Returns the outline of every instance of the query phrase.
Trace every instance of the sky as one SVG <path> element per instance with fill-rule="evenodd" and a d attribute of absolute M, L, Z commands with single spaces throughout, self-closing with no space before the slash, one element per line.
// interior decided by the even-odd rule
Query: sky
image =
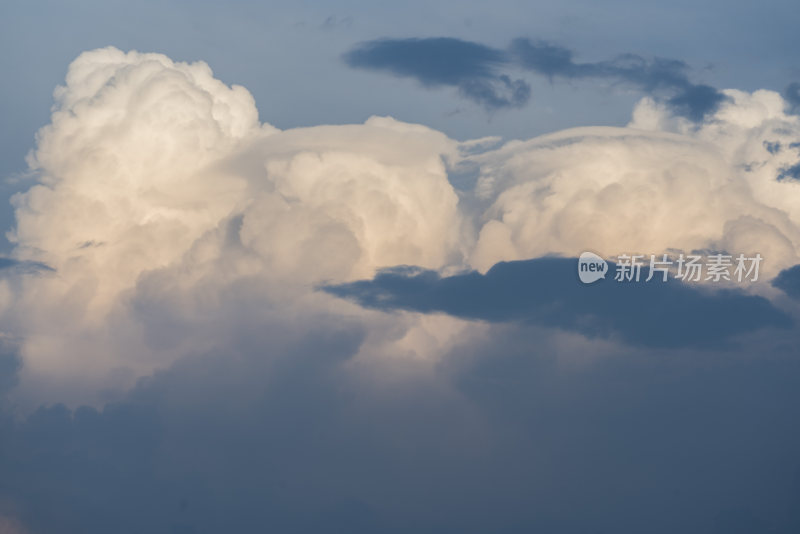
<path fill-rule="evenodd" d="M 800 531 L 800 330 L 800 74 L 796 3 L 662 2 L 410 2 L 394 5 L 366 2 L 10 2 L 0 5 L 0 227 L 0 534 L 273 532 L 422 533 L 794 533 Z"/>

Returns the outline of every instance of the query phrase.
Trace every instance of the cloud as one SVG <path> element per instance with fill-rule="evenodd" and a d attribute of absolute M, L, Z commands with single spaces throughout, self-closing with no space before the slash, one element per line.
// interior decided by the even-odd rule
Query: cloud
<path fill-rule="evenodd" d="M 723 93 L 712 87 L 707 85 L 689 85 L 678 94 L 667 100 L 667 104 L 673 108 L 673 112 L 678 115 L 683 116 L 699 123 L 703 118 L 717 110 L 722 102 L 728 98 Z"/>
<path fill-rule="evenodd" d="M 460 143 L 430 128 L 379 116 L 358 124 L 280 130 L 260 122 L 251 94 L 216 80 L 207 65 L 111 48 L 84 53 L 71 65 L 48 125 L 40 131 L 30 161 L 36 184 L 16 197 L 16 246 L 0 277 L 0 388 L 0 516 L 31 532 L 203 532 L 269 530 L 284 532 L 587 532 L 728 532 L 734 524 L 775 532 L 796 532 L 800 438 L 796 422 L 798 364 L 796 330 L 782 327 L 799 309 L 769 281 L 797 263 L 800 193 L 794 180 L 779 180 L 780 171 L 797 163 L 798 119 L 777 92 L 725 90 L 726 100 L 699 122 L 685 118 L 660 96 L 640 101 L 627 128 L 579 128 L 497 146 L 479 141 Z M 702 250 L 763 254 L 762 278 L 745 294 L 702 287 L 632 287 L 601 301 L 615 286 L 577 288 L 566 285 L 560 259 L 499 263 L 554 255 L 570 256 L 588 248 L 604 255 Z M 452 315 L 408 311 L 386 314 L 314 289 L 323 285 L 384 296 L 404 310 L 440 309 Z M 669 319 L 684 332 L 664 332 L 653 314 L 635 313 L 658 304 L 666 311 L 683 305 L 686 315 Z M 458 79 L 497 82 L 506 67 L 488 62 L 489 75 Z M 475 189 L 450 184 L 460 173 L 476 177 Z M 553 285 L 526 283 L 529 274 L 556 277 Z M 401 265 L 420 265 L 421 272 L 403 273 Z"/>
<path fill-rule="evenodd" d="M 327 286 L 322 289 L 337 296 L 354 300 L 363 306 L 385 311 L 407 310 L 425 313 L 445 313 L 461 318 L 494 322 L 521 322 L 572 330 L 588 336 L 619 336 L 625 341 L 651 347 L 718 346 L 735 336 L 765 327 L 787 328 L 793 324 L 789 316 L 772 306 L 768 300 L 736 291 L 708 292 L 671 279 L 664 283 L 619 283 L 608 280 L 589 286 L 582 285 L 575 277 L 577 259 L 559 258 L 541 258 L 532 260 L 496 264 L 483 275 L 477 272 L 441 277 L 435 271 L 391 270 L 378 273 L 374 279 Z M 646 280 L 648 270 L 644 268 L 642 274 Z M 612 271 L 616 268 L 612 262 L 608 268 Z"/>
<path fill-rule="evenodd" d="M 688 77 L 689 66 L 680 60 L 657 58 L 649 60 L 635 54 L 624 54 L 612 60 L 590 63 L 576 63 L 573 59 L 574 53 L 569 49 L 544 41 L 535 42 L 524 38 L 513 39 L 510 49 L 512 53 L 523 67 L 551 78 L 578 79 L 590 78 L 607 80 L 613 83 L 622 83 L 632 86 L 649 94 L 657 95 L 666 93 L 671 95 L 666 101 L 675 114 L 697 121 L 714 112 L 726 98 L 724 94 L 709 86 L 693 84 Z"/>
<path fill-rule="evenodd" d="M 594 529 L 653 533 L 727 531 L 731 517 L 744 517 L 778 533 L 792 533 L 800 520 L 797 510 L 800 435 L 796 424 L 798 361 L 793 357 L 770 354 L 770 362 L 733 352 L 673 354 L 645 353 L 559 336 L 545 330 L 500 325 L 453 345 L 432 374 L 424 361 L 355 361 L 352 356 L 364 337 L 341 318 L 330 318 L 295 333 L 291 321 L 257 324 L 223 353 L 196 354 L 147 379 L 123 398 L 100 409 L 48 406 L 24 418 L 3 421 L 0 498 L 13 503 L 19 518 L 34 532 L 194 532 L 245 531 L 253 527 L 299 533 L 342 529 L 352 533 L 531 531 L 583 532 Z M 559 358 L 576 350 L 592 353 L 586 364 L 570 366 Z"/>
<path fill-rule="evenodd" d="M 530 99 L 530 86 L 522 80 L 512 80 L 508 75 L 497 72 L 508 64 L 508 58 L 504 52 L 476 43 L 453 38 L 405 39 L 382 39 L 359 44 L 344 55 L 344 61 L 350 66 L 356 68 L 387 71 L 397 76 L 414 78 L 424 86 L 430 88 L 444 86 L 456 87 L 463 96 L 491 110 L 509 107 L 521 107 Z"/>
<path fill-rule="evenodd" d="M 295 308 L 309 285 L 325 279 L 353 279 L 371 275 L 377 267 L 409 262 L 435 268 L 464 257 L 463 226 L 457 195 L 447 178 L 447 162 L 458 157 L 458 144 L 438 131 L 377 116 L 359 125 L 325 126 L 282 131 L 259 122 L 252 97 L 243 87 L 223 85 L 204 63 L 180 63 L 163 56 L 107 48 L 84 53 L 71 64 L 64 86 L 57 89 L 52 122 L 40 131 L 29 162 L 39 182 L 13 199 L 16 209 L 14 266 L 50 266 L 56 275 L 0 282 L 0 310 L 7 309 L 4 324 L 25 340 L 25 365 L 21 380 L 33 390 L 49 391 L 54 401 L 78 394 L 87 403 L 90 395 L 131 386 L 135 380 L 203 343 L 186 337 L 179 348 L 174 345 L 180 323 L 196 328 L 201 314 L 210 325 L 226 312 L 213 309 L 213 302 L 234 284 L 252 284 L 248 291 Z M 172 317 L 176 329 L 170 336 L 152 319 Z M 64 345 L 76 356 L 61 357 Z M 74 365 L 76 357 L 87 365 Z"/>
<path fill-rule="evenodd" d="M 477 237 L 469 263 L 483 272 L 500 260 L 520 260 L 552 254 L 574 256 L 585 250 L 594 250 L 606 257 L 632 253 L 655 254 L 677 251 L 719 250 L 747 254 L 761 253 L 767 259 L 763 265 L 765 277 L 775 276 L 780 270 L 797 262 L 799 213 L 795 203 L 800 190 L 777 179 L 781 166 L 792 154 L 771 154 L 763 148 L 762 140 L 792 138 L 799 125 L 781 113 L 747 125 L 736 123 L 751 110 L 763 109 L 761 100 L 720 109 L 713 122 L 698 130 L 681 119 L 673 126 L 658 121 L 676 120 L 666 109 L 646 100 L 636 111 L 630 128 L 584 128 L 568 130 L 520 142 L 512 142 L 499 149 L 469 157 L 480 170 L 475 194 L 480 198 Z"/>
<path fill-rule="evenodd" d="M 468 269 L 484 271 L 499 262 L 557 254 L 569 257 L 589 248 L 609 257 L 620 253 L 713 250 L 762 254 L 765 281 L 798 261 L 800 203 L 790 181 L 777 180 L 782 168 L 796 164 L 797 117 L 785 114 L 785 102 L 777 93 L 727 91 L 728 99 L 700 125 L 675 114 L 667 103 L 645 98 L 636 108 L 630 128 L 579 128 L 495 147 L 457 142 L 430 128 L 375 116 L 362 124 L 280 130 L 259 122 L 253 99 L 243 87 L 226 87 L 204 63 L 179 63 L 159 54 L 126 53 L 110 48 L 83 53 L 69 68 L 65 85 L 57 90 L 52 122 L 40 131 L 29 162 L 39 183 L 16 197 L 15 265 L 50 266 L 49 276 L 29 277 L 17 270 L 0 281 L 0 311 L 6 333 L 22 340 L 21 400 L 97 404 L 114 398 L 138 380 L 188 354 L 219 349 L 246 311 L 271 321 L 278 313 L 305 318 L 340 312 L 341 301 L 312 292 L 315 286 L 371 278 L 378 269 L 407 264 L 441 272 Z M 467 327 L 455 319 L 442 325 L 420 317 L 391 327 L 379 314 L 350 306 L 348 310 L 375 330 L 369 352 L 437 356 Z M 458 83 L 493 72 L 498 56 L 477 49 L 485 64 L 462 66 L 434 75 L 442 83 Z M 461 171 L 477 176 L 476 189 L 457 193 L 450 180 Z"/>
<path fill-rule="evenodd" d="M 490 110 L 526 105 L 530 97 L 530 87 L 524 80 L 512 80 L 508 74 L 500 73 L 500 69 L 522 69 L 546 76 L 551 80 L 593 79 L 628 85 L 651 95 L 662 96 L 675 114 L 697 121 L 716 111 L 727 96 L 712 87 L 691 83 L 688 76 L 689 68 L 683 61 L 659 58 L 648 60 L 636 54 L 623 54 L 614 59 L 592 63 L 579 63 L 574 61 L 574 51 L 546 41 L 535 41 L 525 38 L 514 38 L 507 50 L 493 48 L 475 42 L 440 37 L 436 38 L 380 39 L 361 43 L 343 55 L 344 60 L 350 67 L 391 72 L 397 76 L 414 78 L 427 88 L 446 86 L 458 87 L 460 94 Z"/>

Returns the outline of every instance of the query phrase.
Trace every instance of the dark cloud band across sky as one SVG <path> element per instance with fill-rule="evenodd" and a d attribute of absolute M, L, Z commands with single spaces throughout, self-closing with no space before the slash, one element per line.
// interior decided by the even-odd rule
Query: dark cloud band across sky
<path fill-rule="evenodd" d="M 506 52 L 477 43 L 451 38 L 440 38 L 412 39 L 384 39 L 366 42 L 352 49 L 344 55 L 345 62 L 352 67 L 385 71 L 404 77 L 412 77 L 428 88 L 446 86 L 456 87 L 463 96 L 472 100 L 490 110 L 508 107 L 520 107 L 528 102 L 530 95 L 530 86 L 522 80 L 513 80 L 507 75 L 499 72 L 510 63 L 511 58 Z"/>
<path fill-rule="evenodd" d="M 764 298 L 733 291 L 708 292 L 676 281 L 641 283 L 619 283 L 608 279 L 587 287 L 578 281 L 575 274 L 577 260 L 562 258 L 542 258 L 530 260 L 498 263 L 484 275 L 474 271 L 442 278 L 437 272 L 407 268 L 384 270 L 373 279 L 325 287 L 325 292 L 351 299 L 366 307 L 388 311 L 405 310 L 427 313 L 444 313 L 462 318 L 498 322 L 520 322 L 567 329 L 591 336 L 618 335 L 628 342 L 653 347 L 706 347 L 721 346 L 733 336 L 765 327 L 788 328 L 792 323 L 790 318 Z"/>
<path fill-rule="evenodd" d="M 361 43 L 344 54 L 344 61 L 351 67 L 390 72 L 397 76 L 414 78 L 425 87 L 453 86 L 459 89 L 460 94 L 490 110 L 526 105 L 530 97 L 530 86 L 522 79 L 513 80 L 507 72 L 516 68 L 547 77 L 552 81 L 565 80 L 593 79 L 615 84 L 622 84 L 661 99 L 678 115 L 697 121 L 716 110 L 727 97 L 711 86 L 692 83 L 689 77 L 689 66 L 681 60 L 658 58 L 649 60 L 637 54 L 623 54 L 611 60 L 581 63 L 575 61 L 573 50 L 545 41 L 517 38 L 504 50 L 465 40 L 439 37 L 435 38 L 381 39 Z"/>

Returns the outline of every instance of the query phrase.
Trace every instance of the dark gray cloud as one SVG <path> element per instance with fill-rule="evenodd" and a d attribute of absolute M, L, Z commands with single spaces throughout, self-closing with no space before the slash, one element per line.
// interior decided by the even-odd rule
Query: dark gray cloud
<path fill-rule="evenodd" d="M 661 88 L 683 88 L 689 85 L 687 74 L 688 66 L 682 61 L 658 58 L 649 61 L 642 57 L 634 54 L 624 54 L 612 60 L 593 63 L 578 63 L 573 60 L 574 53 L 569 49 L 543 41 L 535 42 L 521 37 L 512 41 L 510 49 L 524 68 L 550 77 L 577 78 L 606 78 L 630 83 L 648 92 Z"/>
<path fill-rule="evenodd" d="M 693 84 L 679 90 L 678 94 L 668 99 L 667 103 L 675 114 L 685 117 L 696 122 L 702 121 L 707 115 L 715 112 L 722 103 L 729 98 L 713 87 L 706 85 L 695 85 Z"/>
<path fill-rule="evenodd" d="M 736 335 L 766 327 L 788 328 L 792 323 L 785 313 L 773 307 L 766 299 L 730 290 L 712 292 L 695 288 L 675 280 L 632 283 L 619 283 L 609 279 L 588 286 L 580 283 L 576 275 L 577 259 L 541 258 L 532 260 L 497 263 L 484 276 L 476 271 L 442 278 L 436 272 L 410 268 L 390 269 L 378 273 L 374 279 L 324 287 L 328 293 L 353 300 L 366 307 L 384 310 L 409 310 L 425 313 L 440 312 L 463 318 L 499 322 L 518 321 L 567 329 L 594 336 L 618 335 L 629 342 L 652 347 L 717 346 Z M 643 279 L 647 277 L 647 269 L 643 269 Z"/>
<path fill-rule="evenodd" d="M 387 71 L 399 76 L 415 78 L 426 87 L 457 86 L 462 95 L 490 109 L 525 105 L 530 98 L 530 88 L 523 80 L 513 80 L 506 74 L 500 73 L 500 69 L 521 68 L 553 79 L 596 79 L 628 85 L 655 96 L 663 97 L 674 113 L 698 122 L 716 110 L 726 97 L 711 86 L 694 84 L 689 79 L 689 66 L 683 61 L 659 58 L 649 60 L 634 54 L 623 54 L 612 60 L 590 63 L 575 62 L 573 50 L 551 43 L 521 38 L 514 39 L 507 50 L 496 49 L 478 43 L 450 38 L 429 38 L 425 39 L 383 39 L 361 43 L 344 55 L 345 62 L 352 67 Z"/>
<path fill-rule="evenodd" d="M 345 62 L 351 67 L 386 71 L 398 76 L 414 78 L 426 87 L 452 86 L 457 88 L 461 94 L 490 110 L 506 107 L 518 107 L 526 104 L 530 96 L 530 88 L 523 80 L 512 80 L 509 76 L 499 73 L 499 69 L 507 64 L 509 58 L 504 52 L 477 43 L 451 38 L 412 39 L 383 39 L 361 43 L 344 55 Z"/>
<path fill-rule="evenodd" d="M 656 58 L 649 60 L 635 54 L 623 54 L 612 60 L 590 63 L 581 63 L 574 61 L 572 50 L 546 42 L 535 42 L 528 39 L 520 38 L 513 40 L 510 49 L 512 53 L 523 67 L 551 78 L 577 79 L 586 78 L 604 79 L 614 83 L 623 83 L 657 96 L 668 95 L 666 101 L 674 113 L 698 122 L 708 114 L 714 112 L 726 97 L 711 86 L 693 84 L 688 77 L 689 67 L 685 62 L 672 59 Z"/>
<path fill-rule="evenodd" d="M 452 38 L 431 38 L 427 39 L 384 39 L 362 43 L 344 55 L 344 59 L 350 66 L 362 68 L 385 70 L 401 76 L 415 77 L 426 86 L 449 85 L 456 86 L 471 79 L 492 77 L 498 67 L 503 66 L 507 61 L 506 55 L 502 52 L 480 44 Z"/>

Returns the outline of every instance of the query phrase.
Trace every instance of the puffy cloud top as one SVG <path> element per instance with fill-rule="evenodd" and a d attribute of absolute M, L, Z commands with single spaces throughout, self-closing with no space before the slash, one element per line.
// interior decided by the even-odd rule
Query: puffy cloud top
<path fill-rule="evenodd" d="M 21 271 L 0 281 L 0 306 L 9 335 L 22 339 L 23 382 L 62 395 L 58 385 L 74 383 L 86 400 L 100 390 L 121 388 L 180 357 L 224 342 L 219 324 L 234 326 L 239 313 L 308 315 L 346 312 L 376 327 L 369 341 L 372 353 L 447 345 L 464 324 L 454 319 L 445 326 L 420 319 L 393 330 L 375 315 L 315 291 L 320 285 L 369 278 L 380 268 L 409 264 L 440 272 L 471 268 L 485 272 L 499 261 L 528 259 L 551 254 L 572 257 L 587 249 L 606 254 L 707 250 L 763 254 L 765 279 L 798 262 L 800 189 L 792 170 L 800 158 L 798 120 L 778 93 L 725 91 L 725 101 L 700 124 L 677 115 L 668 103 L 642 99 L 626 128 L 578 128 L 491 148 L 479 142 L 460 143 L 433 129 L 378 116 L 362 124 L 318 126 L 281 131 L 259 121 L 253 98 L 244 88 L 219 82 L 205 63 L 177 63 L 164 56 L 106 48 L 83 53 L 70 66 L 64 87 L 58 87 L 51 123 L 40 131 L 30 161 L 39 182 L 16 198 L 15 263 L 52 268 Z M 475 190 L 457 192 L 448 178 L 452 171 L 472 167 L 479 175 Z M 778 292 L 767 283 L 757 287 L 765 296 Z"/>

